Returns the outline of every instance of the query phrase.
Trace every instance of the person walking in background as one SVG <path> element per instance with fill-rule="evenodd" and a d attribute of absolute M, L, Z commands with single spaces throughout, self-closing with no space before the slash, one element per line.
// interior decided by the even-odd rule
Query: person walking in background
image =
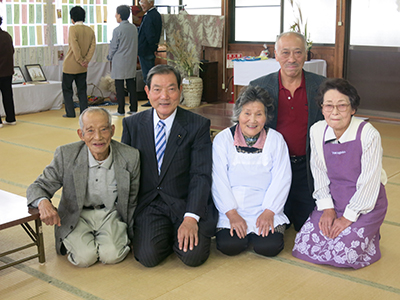
<path fill-rule="evenodd" d="M 80 114 L 88 107 L 87 92 L 87 84 L 86 82 L 88 65 L 94 53 L 96 45 L 95 35 L 93 30 L 90 27 L 83 24 L 85 20 L 85 12 L 83 8 L 79 6 L 75 6 L 70 11 L 71 20 L 74 25 L 69 28 L 68 40 L 69 48 L 63 64 L 62 88 L 66 113 L 63 117 L 73 118 L 76 117 L 73 100 L 73 90 L 72 85 L 74 80 L 76 85 L 78 94 L 80 109 Z"/>
<path fill-rule="evenodd" d="M 111 78 L 115 80 L 115 84 L 118 104 L 118 111 L 113 115 L 121 116 L 125 116 L 125 94 L 124 81 L 126 82 L 126 86 L 129 94 L 130 108 L 127 114 L 132 114 L 137 112 L 136 72 L 136 66 L 138 47 L 138 35 L 136 26 L 135 26 L 128 21 L 130 14 L 130 8 L 126 5 L 122 5 L 117 7 L 115 18 L 120 25 L 114 29 L 112 39 L 110 43 L 109 53 L 107 59 L 112 62 L 111 71 Z"/>
<path fill-rule="evenodd" d="M 141 24 L 139 28 L 138 39 L 138 54 L 142 72 L 143 79 L 146 85 L 147 83 L 147 75 L 149 71 L 155 64 L 155 56 L 154 52 L 157 50 L 160 37 L 161 36 L 162 22 L 161 16 L 157 10 L 154 6 L 154 0 L 140 0 L 139 3 L 145 13 L 142 20 Z M 142 105 L 143 106 L 148 107 L 152 106 L 149 101 L 147 103 Z"/>
<path fill-rule="evenodd" d="M 4 31 L 0 28 L 0 90 L 2 94 L 3 104 L 4 109 L 6 117 L 4 123 L 8 125 L 14 125 L 16 124 L 14 103 L 13 99 L 12 82 L 12 77 L 14 73 L 14 66 L 13 64 L 14 60 L 13 58 L 14 50 L 12 38 L 8 32 Z M 0 128 L 4 126 L 0 117 Z M 0 16 L 0 27 L 1 25 L 3 20 Z"/>

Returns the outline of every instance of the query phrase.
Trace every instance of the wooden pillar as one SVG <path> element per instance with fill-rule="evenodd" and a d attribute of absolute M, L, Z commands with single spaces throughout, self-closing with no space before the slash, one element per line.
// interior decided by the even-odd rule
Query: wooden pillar
<path fill-rule="evenodd" d="M 348 43 L 348 39 L 346 37 L 346 30 L 350 24 L 348 24 L 350 19 L 346 12 L 346 6 L 350 0 L 337 0 L 337 7 L 336 28 L 335 49 L 334 72 L 334 77 L 343 78 L 344 74 L 344 70 L 345 60 L 347 49 L 346 43 Z"/>

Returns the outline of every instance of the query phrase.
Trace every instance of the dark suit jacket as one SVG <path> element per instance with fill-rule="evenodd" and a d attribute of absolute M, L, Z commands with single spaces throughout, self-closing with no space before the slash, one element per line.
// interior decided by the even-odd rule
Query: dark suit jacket
<path fill-rule="evenodd" d="M 8 32 L 4 31 L 0 28 L 0 77 L 8 77 L 13 75 L 14 74 L 14 70 L 13 66 L 14 60 L 13 58 L 14 50 L 12 38 Z"/>
<path fill-rule="evenodd" d="M 44 170 L 42 174 L 28 187 L 27 192 L 28 205 L 40 198 L 46 198 L 51 199 L 57 190 L 63 187 L 61 199 L 57 210 L 61 220 L 61 227 L 55 226 L 56 249 L 58 254 L 66 254 L 61 251 L 62 242 L 65 238 L 77 225 L 82 210 L 87 189 L 89 167 L 88 158 L 88 149 L 86 145 L 83 141 L 77 142 L 58 147 L 55 152 L 53 160 Z M 139 154 L 137 150 L 112 140 L 111 144 L 113 148 L 113 162 L 117 184 L 118 198 L 116 208 L 121 218 L 128 226 L 128 235 L 131 240 L 133 239 L 133 215 L 136 207 L 140 173 L 140 167 Z"/>
<path fill-rule="evenodd" d="M 140 214 L 141 210 L 159 196 L 166 202 L 178 220 L 182 223 L 185 212 L 193 213 L 200 216 L 199 229 L 204 235 L 210 236 L 214 234 L 217 218 L 217 213 L 210 195 L 211 183 L 212 155 L 212 149 L 210 137 L 210 121 L 203 117 L 178 107 L 167 143 L 160 175 L 158 173 L 154 139 L 153 108 L 123 119 L 123 125 L 122 142 L 137 148 L 140 152 L 141 160 L 141 176 L 137 209 L 135 215 Z"/>
<path fill-rule="evenodd" d="M 306 90 L 307 94 L 308 110 L 308 125 L 306 145 L 307 164 L 308 178 L 309 185 L 310 191 L 314 190 L 312 177 L 309 165 L 310 153 L 310 140 L 309 131 L 311 126 L 316 122 L 324 119 L 320 107 L 317 106 L 315 99 L 318 93 L 319 86 L 326 78 L 320 75 L 314 73 L 308 72 L 303 70 L 305 77 Z M 268 125 L 275 130 L 277 125 L 278 111 L 279 87 L 279 71 L 274 73 L 261 77 L 250 82 L 250 85 L 255 86 L 259 86 L 267 91 L 274 100 L 274 113 L 273 118 Z"/>
<path fill-rule="evenodd" d="M 148 11 L 143 17 L 138 33 L 138 56 L 146 56 L 154 53 L 157 49 L 161 34 L 162 26 L 162 20 L 160 15 L 156 8 L 155 8 Z"/>

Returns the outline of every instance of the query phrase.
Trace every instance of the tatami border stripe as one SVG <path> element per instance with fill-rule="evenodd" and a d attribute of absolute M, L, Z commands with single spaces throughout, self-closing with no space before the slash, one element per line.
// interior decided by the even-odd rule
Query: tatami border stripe
<path fill-rule="evenodd" d="M 54 151 L 47 150 L 39 148 L 29 146 L 21 144 L 11 142 L 3 140 L 0 140 L 0 142 L 2 142 L 6 144 L 9 144 L 15 146 L 26 148 L 33 150 L 41 151 L 44 152 L 54 154 Z"/>
<path fill-rule="evenodd" d="M 303 268 L 330 276 L 357 283 L 367 286 L 379 289 L 400 295 L 400 289 L 393 287 L 366 280 L 347 275 L 339 273 L 334 272 L 320 268 L 316 266 L 310 265 L 300 262 L 280 257 L 272 257 L 271 259 L 294 266 Z"/>
<path fill-rule="evenodd" d="M 23 264 L 19 264 L 12 267 L 15 268 L 30 275 L 67 292 L 76 296 L 80 297 L 84 299 L 95 300 L 101 300 L 103 299 L 84 291 L 76 287 L 66 283 L 46 274 Z M 5 263 L 10 263 L 14 260 L 6 257 L 0 259 Z"/>
<path fill-rule="evenodd" d="M 77 129 L 65 127 L 52 125 L 41 123 L 29 121 L 18 120 L 18 123 L 25 123 L 34 125 L 47 127 L 66 130 L 72 131 L 76 131 Z M 79 127 L 78 117 L 77 120 L 77 126 Z"/>

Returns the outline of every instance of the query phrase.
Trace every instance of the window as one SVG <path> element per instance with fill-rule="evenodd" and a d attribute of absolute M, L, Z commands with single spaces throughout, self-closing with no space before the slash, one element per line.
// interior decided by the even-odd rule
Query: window
<path fill-rule="evenodd" d="M 256 42 L 275 41 L 276 37 L 280 32 L 281 14 L 281 0 L 235 0 L 234 20 L 235 26 L 234 37 L 235 41 L 242 42 Z"/>
<path fill-rule="evenodd" d="M 48 11 L 48 5 L 53 6 L 54 1 L 38 0 L 35 1 L 31 0 L 24 0 L 16 1 L 6 0 L 1 9 L 1 13 L 3 17 L 3 24 L 8 32 L 13 38 L 15 46 L 26 46 L 47 45 L 48 43 L 46 32 L 48 22 L 52 22 L 52 14 L 49 19 Z"/>
<path fill-rule="evenodd" d="M 83 7 L 86 12 L 85 24 L 89 26 L 95 31 L 97 43 L 105 43 L 109 42 L 107 39 L 108 34 L 107 29 L 107 19 L 108 15 L 107 8 L 107 0 L 4 0 L 0 5 L 0 12 L 3 17 L 3 28 L 8 31 L 13 38 L 15 47 L 34 46 L 57 45 L 68 45 L 68 28 L 72 25 L 69 12 L 72 7 L 79 5 Z"/>
<path fill-rule="evenodd" d="M 185 9 L 189 14 L 196 15 L 215 15 L 220 16 L 221 14 L 221 1 L 217 0 L 201 0 L 203 1 L 195 0 L 183 0 L 181 4 L 186 5 Z"/>
<path fill-rule="evenodd" d="M 303 26 L 301 30 L 304 34 L 304 26 L 307 21 L 307 30 L 309 37 L 314 43 L 327 44 L 335 44 L 336 0 L 321 0 L 317 1 L 293 0 L 294 7 L 292 7 L 290 0 L 231 0 L 235 7 L 234 12 L 234 35 L 231 39 L 237 42 L 275 42 L 277 36 L 283 31 L 289 31 L 299 13 L 298 7 L 300 7 L 303 20 Z"/>
<path fill-rule="evenodd" d="M 85 20 L 84 24 L 91 27 L 95 33 L 97 43 L 105 43 L 109 42 L 107 38 L 108 31 L 107 30 L 107 21 L 108 17 L 107 6 L 107 0 L 56 0 L 56 7 L 58 15 L 56 26 L 57 28 L 57 44 L 68 44 L 68 34 L 69 26 L 72 25 L 69 12 L 75 6 L 79 5 L 84 9 L 86 13 Z M 61 19 L 59 17 L 61 11 Z"/>
<path fill-rule="evenodd" d="M 351 20 L 350 43 L 352 45 L 379 46 L 390 47 L 400 47 L 400 37 L 399 33 L 400 23 L 400 3 L 392 0 L 371 1 L 353 0 L 351 4 Z"/>
<path fill-rule="evenodd" d="M 284 5 L 284 21 L 283 30 L 288 31 L 295 21 L 296 16 L 298 16 L 298 7 L 300 7 L 303 19 L 303 24 L 307 23 L 307 36 L 313 43 L 326 44 L 335 44 L 336 18 L 336 0 L 326 0 L 310 1 L 300 0 L 294 1 L 294 9 L 291 5 L 289 0 L 285 0 Z M 302 28 L 302 32 L 304 35 L 304 28 Z"/>
<path fill-rule="evenodd" d="M 196 0 L 155 0 L 155 6 L 159 7 L 157 9 L 160 14 L 167 14 L 169 13 L 174 14 L 178 14 L 179 10 L 178 5 L 184 5 L 187 12 L 192 15 L 221 15 L 221 0 L 200 0 L 202 1 Z M 166 6 L 171 6 L 169 10 Z"/>

